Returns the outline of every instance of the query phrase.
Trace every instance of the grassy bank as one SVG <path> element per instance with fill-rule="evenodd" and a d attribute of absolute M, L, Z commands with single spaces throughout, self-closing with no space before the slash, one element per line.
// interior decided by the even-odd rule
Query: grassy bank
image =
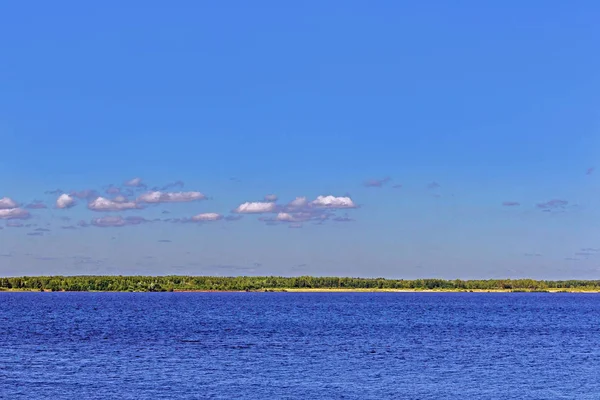
<path fill-rule="evenodd" d="M 374 278 L 327 277 L 302 276 L 298 277 L 279 277 L 275 276 L 257 277 L 167 276 L 46 276 L 30 277 L 29 276 L 0 278 L 0 291 L 97 291 L 124 292 L 207 291 L 277 291 L 300 292 L 433 292 L 600 292 L 600 280 L 577 280 L 551 281 L 526 279 L 460 280 L 422 279 L 411 280 Z"/>
<path fill-rule="evenodd" d="M 196 293 L 243 293 L 250 292 L 259 293 L 263 292 L 278 293 L 376 293 L 600 293 L 600 290 L 584 289 L 566 289 L 550 288 L 546 290 L 526 290 L 496 289 L 492 290 L 476 289 L 383 289 L 374 288 L 372 289 L 348 288 L 287 288 L 267 289 L 245 290 L 202 290 L 192 289 L 154 290 L 81 290 L 74 291 L 70 290 L 30 289 L 0 288 L 0 293 L 4 292 L 11 293 L 21 293 L 25 292 L 34 293 L 44 292 L 49 293 L 84 292 L 93 293 L 99 293 L 118 292 L 122 293 L 129 292 L 135 293 L 154 292 Z"/>

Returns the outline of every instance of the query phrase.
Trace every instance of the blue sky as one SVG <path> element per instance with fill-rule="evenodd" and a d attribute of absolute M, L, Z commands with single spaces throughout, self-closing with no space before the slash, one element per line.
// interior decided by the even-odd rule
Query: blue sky
<path fill-rule="evenodd" d="M 5 3 L 0 14 L 0 150 L 0 275 L 76 274 L 319 275 L 467 278 L 531 277 L 536 278 L 598 278 L 600 273 L 599 176 L 600 86 L 600 27 L 596 21 L 600 6 L 595 2 L 532 1 L 528 2 L 355 2 L 176 2 L 86 2 Z"/>

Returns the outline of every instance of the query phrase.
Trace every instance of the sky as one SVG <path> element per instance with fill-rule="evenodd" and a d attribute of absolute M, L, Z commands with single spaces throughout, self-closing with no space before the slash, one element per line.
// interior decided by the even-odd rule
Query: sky
<path fill-rule="evenodd" d="M 484 279 L 489 278 L 600 279 L 600 31 L 598 2 L 530 1 L 479 2 L 316 1 L 292 2 L 260 1 L 7 2 L 0 7 L 0 192 L 0 276 L 116 274 L 267 275 L 302 275 L 404 278 Z"/>

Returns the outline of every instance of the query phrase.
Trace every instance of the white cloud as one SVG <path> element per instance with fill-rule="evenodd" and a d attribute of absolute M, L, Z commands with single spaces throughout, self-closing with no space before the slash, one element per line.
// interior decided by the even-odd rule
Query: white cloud
<path fill-rule="evenodd" d="M 142 217 L 130 217 L 124 218 L 120 216 L 106 216 L 101 218 L 96 218 L 92 220 L 91 224 L 98 227 L 121 227 L 129 225 L 138 225 L 142 223 L 149 222 Z"/>
<path fill-rule="evenodd" d="M 294 208 L 301 208 L 305 207 L 308 203 L 308 201 L 306 197 L 296 197 L 296 199 L 295 199 L 288 204 L 289 207 Z"/>
<path fill-rule="evenodd" d="M 288 213 L 283 212 L 279 212 L 276 218 L 277 221 L 287 222 L 291 222 L 296 221 L 296 218 L 292 215 Z"/>
<path fill-rule="evenodd" d="M 327 219 L 329 215 L 319 212 L 316 213 L 312 212 L 294 212 L 290 213 L 286 212 L 279 212 L 274 220 L 280 222 L 303 222 L 313 220 L 318 220 Z"/>
<path fill-rule="evenodd" d="M 61 194 L 56 201 L 56 207 L 62 209 L 64 209 L 72 207 L 76 204 L 75 199 L 71 196 L 67 194 Z"/>
<path fill-rule="evenodd" d="M 337 197 L 330 195 L 326 196 L 318 196 L 315 200 L 311 202 L 311 205 L 318 207 L 337 208 L 355 208 L 356 206 L 350 197 Z"/>
<path fill-rule="evenodd" d="M 100 218 L 96 218 L 92 220 L 92 225 L 100 227 L 121 227 L 126 225 L 126 220 L 119 216 L 107 216 Z"/>
<path fill-rule="evenodd" d="M 30 217 L 30 213 L 27 211 L 23 209 L 19 208 L 10 208 L 8 209 L 0 209 L 0 219 L 26 219 Z"/>
<path fill-rule="evenodd" d="M 18 206 L 16 202 L 10 198 L 6 197 L 2 197 L 4 198 L 0 198 L 0 210 L 11 209 L 17 208 Z"/>
<path fill-rule="evenodd" d="M 120 202 L 101 197 L 99 197 L 88 204 L 88 208 L 93 211 L 113 211 L 134 209 L 140 208 L 136 203 L 124 201 L 125 202 Z"/>
<path fill-rule="evenodd" d="M 203 213 L 195 215 L 191 219 L 191 220 L 196 222 L 207 221 L 214 221 L 222 219 L 224 217 L 220 214 L 216 213 Z"/>
<path fill-rule="evenodd" d="M 144 187 L 147 186 L 143 183 L 141 178 L 137 177 L 123 183 L 125 184 L 124 185 L 124 186 L 133 187 Z"/>
<path fill-rule="evenodd" d="M 202 200 L 206 198 L 205 195 L 199 192 L 170 192 L 152 191 L 143 194 L 138 197 L 137 201 L 147 203 L 157 203 L 180 202 L 188 202 L 198 200 Z"/>
<path fill-rule="evenodd" d="M 268 202 L 274 202 L 278 200 L 278 196 L 274 194 L 268 194 L 263 198 Z"/>
<path fill-rule="evenodd" d="M 275 204 L 271 202 L 247 202 L 238 206 L 233 212 L 240 213 L 264 213 L 273 212 L 275 209 Z"/>

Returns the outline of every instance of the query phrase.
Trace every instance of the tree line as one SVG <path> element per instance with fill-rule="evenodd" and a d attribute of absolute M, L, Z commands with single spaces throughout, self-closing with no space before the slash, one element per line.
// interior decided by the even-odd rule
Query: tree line
<path fill-rule="evenodd" d="M 303 276 L 297 277 L 259 276 L 223 277 L 207 276 L 47 276 L 29 277 L 25 276 L 0 278 L 0 290 L 80 291 L 149 292 L 159 292 L 181 290 L 231 291 L 253 291 L 299 289 L 397 289 L 420 290 L 501 290 L 524 291 L 569 290 L 600 290 L 600 280 L 575 280 L 555 281 L 520 279 L 463 280 L 421 279 L 409 280 L 399 279 Z"/>

